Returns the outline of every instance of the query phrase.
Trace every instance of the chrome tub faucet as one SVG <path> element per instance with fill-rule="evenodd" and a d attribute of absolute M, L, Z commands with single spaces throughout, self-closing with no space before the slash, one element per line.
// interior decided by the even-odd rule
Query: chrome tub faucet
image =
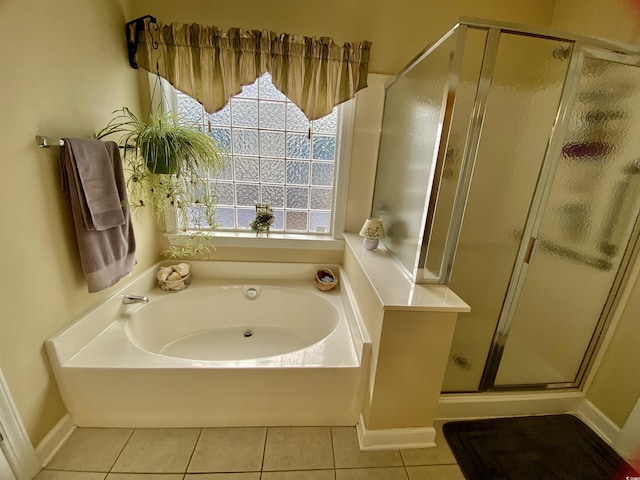
<path fill-rule="evenodd" d="M 125 294 L 123 297 L 122 304 L 127 305 L 133 304 L 140 303 L 146 304 L 149 303 L 149 298 L 145 296 L 137 295 Z"/>

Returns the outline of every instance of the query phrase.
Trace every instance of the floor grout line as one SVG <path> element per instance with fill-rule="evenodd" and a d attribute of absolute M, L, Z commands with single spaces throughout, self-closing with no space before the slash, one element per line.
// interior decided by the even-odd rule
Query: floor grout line
<path fill-rule="evenodd" d="M 334 436 L 333 426 L 332 428 L 330 425 L 329 429 L 330 433 L 330 438 L 332 453 L 332 458 L 334 473 L 334 479 L 335 477 L 335 470 L 337 467 L 335 457 Z"/>
<path fill-rule="evenodd" d="M 199 442 L 202 436 L 204 428 L 200 428 L 199 430 L 198 436 L 195 443 L 185 469 L 184 475 L 183 476 L 183 480 L 186 478 L 187 473 L 189 473 L 189 468 L 192 461 Z"/>
<path fill-rule="evenodd" d="M 260 477 L 262 480 L 262 474 L 264 471 L 264 465 L 266 454 L 266 450 L 268 438 L 268 434 L 271 427 L 266 426 L 265 429 L 264 445 L 263 446 L 262 460 L 260 470 Z"/>
<path fill-rule="evenodd" d="M 391 466 L 363 466 L 351 467 L 329 468 L 299 468 L 291 470 L 271 470 L 267 471 L 261 470 L 236 471 L 230 472 L 213 471 L 209 472 L 131 472 L 103 472 L 84 470 L 71 470 L 49 469 L 43 469 L 43 471 L 66 473 L 79 473 L 113 475 L 162 475 L 166 476 L 173 475 L 181 475 L 184 479 L 189 475 L 196 477 L 202 475 L 223 475 L 247 473 L 260 473 L 261 475 L 265 473 L 289 473 L 300 472 L 323 471 L 333 471 L 335 478 L 335 473 L 339 470 L 372 470 L 398 468 L 402 468 L 408 474 L 408 467 L 425 467 L 460 466 L 457 464 L 417 464 L 419 465 Z"/>
<path fill-rule="evenodd" d="M 106 479 L 109 473 L 111 473 L 115 465 L 122 454 L 124 450 L 130 441 L 136 429 L 131 429 L 131 433 L 129 435 L 127 439 L 124 443 L 120 451 L 113 462 L 109 468 L 109 469 L 105 478 Z"/>

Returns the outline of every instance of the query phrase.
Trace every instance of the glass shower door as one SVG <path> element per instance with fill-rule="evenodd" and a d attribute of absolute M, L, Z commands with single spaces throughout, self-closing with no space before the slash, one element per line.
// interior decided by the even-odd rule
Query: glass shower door
<path fill-rule="evenodd" d="M 556 51 L 570 51 L 571 43 L 506 33 L 501 33 L 493 57 L 495 64 L 487 73 L 490 77 L 482 128 L 474 158 L 470 149 L 472 139 L 457 147 L 469 154 L 473 172 L 449 284 L 450 288 L 471 306 L 471 312 L 459 314 L 443 386 L 443 392 L 474 392 L 478 389 L 521 243 L 523 233 L 545 154 L 546 145 L 554 124 L 569 63 L 566 57 L 557 59 Z M 467 138 L 467 126 L 460 128 L 459 137 Z M 485 65 L 491 55 L 485 55 Z"/>
<path fill-rule="evenodd" d="M 577 385 L 593 350 L 594 341 L 601 330 L 627 258 L 640 207 L 640 142 L 640 68 L 637 64 L 623 64 L 602 56 L 598 58 L 587 55 L 584 60 L 575 98 L 561 152 L 544 207 L 537 219 L 540 227 L 529 243 L 529 266 L 523 271 L 519 295 L 508 313 L 511 319 L 503 333 L 503 344 L 493 346 L 494 358 L 489 361 L 483 382 L 488 387 Z"/>

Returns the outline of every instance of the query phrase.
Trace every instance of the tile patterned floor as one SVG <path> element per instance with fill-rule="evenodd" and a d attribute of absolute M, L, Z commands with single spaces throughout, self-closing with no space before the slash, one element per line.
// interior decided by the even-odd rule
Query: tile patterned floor
<path fill-rule="evenodd" d="M 374 452 L 361 452 L 358 447 L 355 427 L 253 427 L 231 428 L 121 429 L 78 428 L 35 480 L 465 480 L 442 434 L 440 421 L 436 425 L 438 447 L 427 449 L 397 450 Z"/>

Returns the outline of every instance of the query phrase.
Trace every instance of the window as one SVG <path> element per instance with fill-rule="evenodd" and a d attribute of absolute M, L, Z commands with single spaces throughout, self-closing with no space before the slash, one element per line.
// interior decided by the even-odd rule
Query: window
<path fill-rule="evenodd" d="M 336 201 L 336 187 L 340 116 L 340 107 L 335 107 L 332 113 L 320 119 L 310 122 L 295 104 L 290 101 L 272 85 L 270 73 L 266 73 L 253 84 L 246 86 L 224 109 L 214 114 L 207 114 L 199 103 L 190 97 L 173 89 L 174 108 L 186 118 L 199 125 L 230 152 L 225 169 L 211 177 L 207 187 L 216 196 L 216 231 L 250 231 L 250 222 L 255 219 L 257 203 L 271 205 L 275 219 L 271 232 L 323 235 L 331 235 Z M 194 221 L 187 229 L 202 230 L 211 227 Z"/>

